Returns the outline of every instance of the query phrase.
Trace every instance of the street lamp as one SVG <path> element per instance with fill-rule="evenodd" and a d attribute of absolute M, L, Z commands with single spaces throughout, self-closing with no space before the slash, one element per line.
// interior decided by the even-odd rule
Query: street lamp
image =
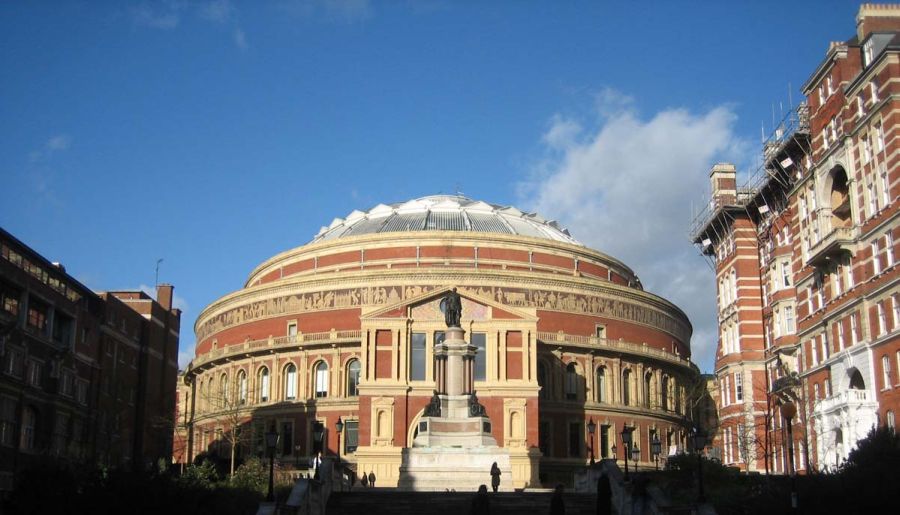
<path fill-rule="evenodd" d="M 630 447 L 632 439 L 632 433 L 631 435 L 632 428 L 626 427 L 628 426 L 623 426 L 621 436 L 623 443 L 623 453 L 625 460 L 625 474 L 624 478 L 627 482 L 629 480 L 628 457 Z"/>
<path fill-rule="evenodd" d="M 587 425 L 588 432 L 590 436 L 590 465 L 594 465 L 595 461 L 594 446 L 594 437 L 596 426 L 591 417 Z"/>
<path fill-rule="evenodd" d="M 271 426 L 269 431 L 265 434 L 266 446 L 268 450 L 270 459 L 269 476 L 268 491 L 266 500 L 269 502 L 274 502 L 274 495 L 273 491 L 274 481 L 274 457 L 275 451 L 278 441 L 278 434 L 275 428 L 274 422 Z"/>
<path fill-rule="evenodd" d="M 337 433 L 337 452 L 338 464 L 340 464 L 340 459 L 341 435 L 344 427 L 344 423 L 342 421 L 340 416 L 337 421 L 335 426 Z"/>
<path fill-rule="evenodd" d="M 797 510 L 798 506 L 798 498 L 796 484 L 796 472 L 794 466 L 793 444 L 792 431 L 792 419 L 796 414 L 796 406 L 792 401 L 788 400 L 781 404 L 781 412 L 786 421 L 788 440 L 787 444 L 788 448 L 789 473 L 791 477 L 791 510 Z"/>
<path fill-rule="evenodd" d="M 651 442 L 651 450 L 655 463 L 657 472 L 659 469 L 659 458 L 661 451 L 661 443 L 658 434 L 655 434 L 653 439 Z"/>
<path fill-rule="evenodd" d="M 698 501 L 701 503 L 705 502 L 705 498 L 703 484 L 702 461 L 702 452 L 701 452 L 705 445 L 705 434 L 698 427 L 694 427 L 692 436 L 695 450 L 696 450 L 698 459 Z"/>

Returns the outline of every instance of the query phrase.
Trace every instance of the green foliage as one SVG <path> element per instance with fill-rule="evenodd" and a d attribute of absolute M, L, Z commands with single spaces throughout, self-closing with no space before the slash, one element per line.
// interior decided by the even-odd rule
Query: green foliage
<path fill-rule="evenodd" d="M 257 457 L 250 457 L 241 466 L 237 468 L 234 475 L 231 479 L 231 485 L 235 487 L 257 492 L 262 495 L 267 492 L 268 484 L 268 468 Z"/>
<path fill-rule="evenodd" d="M 127 513 L 140 515 L 157 513 L 203 515 L 249 515 L 255 513 L 261 496 L 258 491 L 233 486 L 223 482 L 217 482 L 213 463 L 203 463 L 186 468 L 181 478 L 170 472 L 134 472 L 86 467 L 68 467 L 52 464 L 18 472 L 16 490 L 0 507 L 0 513 L 18 515 L 57 513 L 102 515 Z"/>
<path fill-rule="evenodd" d="M 215 465 L 209 461 L 202 462 L 193 464 L 186 467 L 182 475 L 178 478 L 178 482 L 185 488 L 212 488 L 215 486 L 218 476 Z"/>

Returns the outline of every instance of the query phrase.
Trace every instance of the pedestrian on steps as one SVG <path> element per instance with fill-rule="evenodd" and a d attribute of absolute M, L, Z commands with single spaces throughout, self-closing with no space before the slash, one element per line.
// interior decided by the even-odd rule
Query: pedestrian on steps
<path fill-rule="evenodd" d="M 376 477 L 374 473 L 375 472 L 370 472 L 368 476 L 368 478 L 370 486 L 374 488 L 375 486 Z"/>
<path fill-rule="evenodd" d="M 550 515 L 565 515 L 566 512 L 563 497 L 564 486 L 562 484 L 558 484 L 555 488 L 553 495 L 551 499 L 550 508 Z"/>
<path fill-rule="evenodd" d="M 501 472 L 498 466 L 497 462 L 494 462 L 491 468 L 490 474 L 491 476 L 491 485 L 494 493 L 497 492 L 500 484 L 500 480 Z"/>
<path fill-rule="evenodd" d="M 487 492 L 487 485 L 482 484 L 473 498 L 470 507 L 469 515 L 490 515 L 490 501 Z"/>
<path fill-rule="evenodd" d="M 364 488 L 368 487 L 368 481 L 367 474 L 363 471 L 361 475 L 360 481 L 362 485 Z"/>

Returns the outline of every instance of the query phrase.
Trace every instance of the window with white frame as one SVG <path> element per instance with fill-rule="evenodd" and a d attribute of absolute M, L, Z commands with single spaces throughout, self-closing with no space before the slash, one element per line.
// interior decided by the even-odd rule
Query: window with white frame
<path fill-rule="evenodd" d="M 773 318 L 774 320 L 772 325 L 775 339 L 780 338 L 781 334 L 781 321 L 780 310 L 775 309 L 773 313 Z"/>
<path fill-rule="evenodd" d="M 879 175 L 881 194 L 881 207 L 885 207 L 889 205 L 891 201 L 890 194 L 890 185 L 886 167 L 886 164 L 882 162 L 879 166 Z"/>
<path fill-rule="evenodd" d="M 293 363 L 289 363 L 285 368 L 284 377 L 284 398 L 287 400 L 294 400 L 297 396 L 297 368 Z"/>
<path fill-rule="evenodd" d="M 877 201 L 877 197 L 874 183 L 868 176 L 864 176 L 865 185 L 867 197 L 866 210 L 866 217 L 869 218 L 875 215 L 878 210 Z"/>
<path fill-rule="evenodd" d="M 857 109 L 857 115 L 859 118 L 863 118 L 865 114 L 864 107 L 864 103 L 863 99 L 862 94 L 861 94 L 856 97 Z"/>
<path fill-rule="evenodd" d="M 323 398 L 328 396 L 328 365 L 323 361 L 316 363 L 314 376 L 315 386 L 315 398 Z"/>
<path fill-rule="evenodd" d="M 892 330 L 897 330 L 900 326 L 900 295 L 894 293 L 891 298 L 892 308 L 892 318 L 893 322 L 892 326 Z"/>
<path fill-rule="evenodd" d="M 882 364 L 883 384 L 882 389 L 887 389 L 891 387 L 891 366 L 889 357 L 886 355 L 882 357 Z"/>
<path fill-rule="evenodd" d="M 872 159 L 872 151 L 870 137 L 867 135 L 862 135 L 861 138 L 863 153 L 862 151 L 863 163 L 869 163 Z"/>
<path fill-rule="evenodd" d="M 259 396 L 259 402 L 269 402 L 270 383 L 270 379 L 269 368 L 265 367 L 260 368 L 258 374 L 258 382 L 260 391 Z"/>
<path fill-rule="evenodd" d="M 819 343 L 821 356 L 823 361 L 827 360 L 829 356 L 829 351 L 826 339 L 823 334 L 816 337 Z"/>
<path fill-rule="evenodd" d="M 871 257 L 873 268 L 873 274 L 876 275 L 881 272 L 880 259 L 880 251 L 878 239 L 876 239 L 870 244 L 871 252 Z"/>
<path fill-rule="evenodd" d="M 791 286 L 790 273 L 791 275 L 790 260 L 781 260 L 781 271 L 782 287 L 787 288 Z"/>
<path fill-rule="evenodd" d="M 886 411 L 886 423 L 887 427 L 891 434 L 895 434 L 895 416 L 893 410 Z"/>
<path fill-rule="evenodd" d="M 735 399 L 739 402 L 743 400 L 743 394 L 742 373 L 737 371 L 735 374 Z"/>
<path fill-rule="evenodd" d="M 885 233 L 884 237 L 885 243 L 885 268 L 890 268 L 894 263 L 894 259 L 893 246 L 894 246 L 892 230 L 888 229 Z"/>
<path fill-rule="evenodd" d="M 297 336 L 298 332 L 298 327 L 297 322 L 292 321 L 287 324 L 287 336 L 291 338 L 295 338 Z"/>
<path fill-rule="evenodd" d="M 845 342 L 844 327 L 843 320 L 839 320 L 837 323 L 837 330 L 839 349 L 843 350 L 845 346 Z"/>
<path fill-rule="evenodd" d="M 820 387 L 818 383 L 814 383 L 814 400 L 818 401 L 819 399 L 820 401 Z"/>
<path fill-rule="evenodd" d="M 884 132 L 881 123 L 875 124 L 875 151 L 880 152 L 884 150 Z"/>
<path fill-rule="evenodd" d="M 17 412 L 15 399 L 8 397 L 0 397 L 0 445 L 10 447 L 14 446 L 17 421 Z"/>
<path fill-rule="evenodd" d="M 870 37 L 863 45 L 863 66 L 869 66 L 873 62 L 874 58 L 874 39 Z"/>
<path fill-rule="evenodd" d="M 796 330 L 794 314 L 792 306 L 785 306 L 784 311 L 785 334 L 793 334 Z"/>
<path fill-rule="evenodd" d="M 352 359 L 347 366 L 347 396 L 354 397 L 359 395 L 358 390 L 361 368 L 360 361 L 356 359 Z"/>
<path fill-rule="evenodd" d="M 877 77 L 873 76 L 870 82 L 871 100 L 873 104 L 879 101 L 879 96 L 878 92 L 879 86 Z"/>
<path fill-rule="evenodd" d="M 238 374 L 238 388 L 239 392 L 238 403 L 242 405 L 247 403 L 248 387 L 247 375 L 245 371 L 241 370 Z"/>
<path fill-rule="evenodd" d="M 850 317 L 850 321 L 851 343 L 855 345 L 858 341 L 858 313 L 853 313 Z"/>
<path fill-rule="evenodd" d="M 876 305 L 878 321 L 878 335 L 880 336 L 886 334 L 887 330 L 886 318 L 886 314 L 884 306 L 884 301 L 879 301 Z"/>
<path fill-rule="evenodd" d="M 829 97 L 834 93 L 834 85 L 832 76 L 829 75 L 826 79 L 826 85 L 827 93 Z"/>

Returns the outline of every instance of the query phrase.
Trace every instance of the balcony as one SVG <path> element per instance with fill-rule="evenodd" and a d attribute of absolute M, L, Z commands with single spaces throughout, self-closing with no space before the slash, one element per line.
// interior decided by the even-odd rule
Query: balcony
<path fill-rule="evenodd" d="M 821 400 L 815 408 L 817 414 L 828 414 L 836 411 L 855 410 L 861 408 L 869 408 L 873 409 L 877 407 L 877 403 L 869 400 L 870 396 L 867 390 L 849 389 Z"/>
<path fill-rule="evenodd" d="M 817 242 L 810 246 L 808 264 L 819 267 L 825 265 L 834 260 L 844 253 L 855 254 L 858 231 L 855 226 L 847 227 L 832 227 L 830 213 L 825 214 L 825 210 L 821 210 L 817 221 L 824 236 Z"/>
<path fill-rule="evenodd" d="M 348 343 L 359 343 L 362 334 L 360 330 L 337 331 L 333 330 L 328 332 L 308 333 L 299 333 L 293 336 L 272 337 L 259 340 L 248 340 L 242 343 L 227 345 L 197 356 L 188 367 L 189 370 L 200 368 L 205 365 L 223 360 L 259 354 L 266 354 L 279 350 L 287 350 L 327 344 Z"/>
<path fill-rule="evenodd" d="M 651 347 L 644 343 L 637 343 L 599 337 L 568 334 L 561 331 L 557 332 L 546 332 L 538 331 L 535 336 L 540 342 L 546 345 L 563 344 L 567 346 L 579 347 L 589 349 L 599 349 L 628 354 L 637 355 L 654 358 L 676 364 L 687 366 L 691 366 L 689 361 L 683 357 L 667 351 Z"/>

